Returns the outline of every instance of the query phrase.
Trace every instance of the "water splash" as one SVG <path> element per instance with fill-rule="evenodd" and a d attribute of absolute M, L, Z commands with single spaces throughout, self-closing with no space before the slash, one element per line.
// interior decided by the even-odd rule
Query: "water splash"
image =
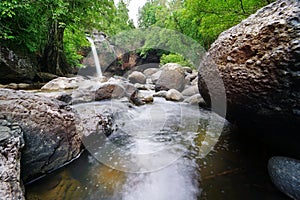
<path fill-rule="evenodd" d="M 96 68 L 97 74 L 98 77 L 102 77 L 102 72 L 100 63 L 96 48 L 95 44 L 93 39 L 89 37 L 87 37 L 87 40 L 90 42 L 93 55 Z"/>

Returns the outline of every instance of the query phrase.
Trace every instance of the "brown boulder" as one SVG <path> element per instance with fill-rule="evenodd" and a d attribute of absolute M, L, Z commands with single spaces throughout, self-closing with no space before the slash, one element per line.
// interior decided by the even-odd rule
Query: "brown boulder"
<path fill-rule="evenodd" d="M 25 147 L 22 153 L 22 173 L 24 182 L 31 180 L 52 170 L 59 168 L 79 155 L 81 148 L 80 130 L 82 130 L 77 116 L 73 110 L 63 102 L 53 99 L 31 93 L 6 89 L 0 89 L 0 113 L 6 117 L 9 121 L 16 122 L 20 125 L 24 133 Z"/>
<path fill-rule="evenodd" d="M 184 89 L 185 85 L 185 73 L 183 68 L 181 65 L 174 63 L 168 63 L 162 67 L 162 71 L 156 83 L 155 84 L 155 90 L 157 91 L 164 90 L 175 89 L 179 91 L 180 92 Z M 157 73 L 153 74 L 154 75 Z"/>
<path fill-rule="evenodd" d="M 223 79 L 226 90 L 227 102 L 227 118 L 233 122 L 236 122 L 243 131 L 253 134 L 254 132 L 261 139 L 282 152 L 295 153 L 300 156 L 299 147 L 300 136 L 299 132 L 300 126 L 300 19 L 300 4 L 298 0 L 279 0 L 261 9 L 239 24 L 224 32 L 220 36 L 212 45 L 205 57 L 200 67 L 199 74 L 199 91 L 207 103 L 211 104 L 211 98 L 209 93 L 213 93 L 219 89 L 216 84 L 213 91 L 209 91 L 203 77 L 209 74 L 220 74 Z M 219 71 L 213 70 L 213 65 L 216 65 Z M 215 76 L 208 76 L 212 82 Z M 215 98 L 221 98 L 217 94 Z"/>

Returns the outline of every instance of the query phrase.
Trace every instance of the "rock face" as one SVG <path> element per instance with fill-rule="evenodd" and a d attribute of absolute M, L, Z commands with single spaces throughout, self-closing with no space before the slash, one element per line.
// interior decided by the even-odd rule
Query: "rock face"
<path fill-rule="evenodd" d="M 207 103 L 211 101 L 207 87 L 203 78 L 203 75 L 210 73 L 220 74 L 224 82 L 227 99 L 227 118 L 232 122 L 236 122 L 240 128 L 251 133 L 256 133 L 259 138 L 281 151 L 296 153 L 300 156 L 298 145 L 300 138 L 299 130 L 300 128 L 300 23 L 300 4 L 298 0 L 279 0 L 261 9 L 239 24 L 224 32 L 220 36 L 212 45 L 209 51 L 205 56 L 199 71 L 199 91 Z M 216 65 L 219 71 L 213 70 L 211 65 Z M 210 81 L 214 81 L 212 75 Z"/>
<path fill-rule="evenodd" d="M 24 133 L 25 147 L 23 150 L 22 159 L 22 175 L 25 182 L 33 179 L 40 175 L 46 173 L 63 165 L 79 155 L 81 148 L 80 134 L 81 128 L 79 121 L 72 109 L 63 102 L 57 100 L 53 100 L 46 97 L 24 92 L 5 89 L 0 89 L 0 113 L 8 119 L 9 121 L 16 122 L 21 126 Z"/>
<path fill-rule="evenodd" d="M 285 157 L 272 157 L 269 161 L 268 166 L 268 170 L 270 175 L 273 182 L 276 186 L 279 189 L 284 193 L 290 197 L 294 199 L 300 199 L 300 186 L 299 188 L 300 182 L 300 161 L 298 160 L 293 159 Z"/>
<path fill-rule="evenodd" d="M 20 177 L 20 164 L 21 154 L 20 150 L 24 145 L 23 136 L 23 132 L 18 124 L 11 123 L 4 119 L 4 116 L 0 116 L 0 199 L 14 199 L 25 200 L 23 188 Z"/>
<path fill-rule="evenodd" d="M 0 73 L 1 79 L 1 83 L 20 82 L 24 82 L 31 81 L 35 78 L 34 77 L 37 72 L 37 68 L 33 66 L 34 65 L 30 62 L 29 58 L 23 57 L 22 58 L 18 56 L 11 50 L 5 47 L 0 47 L 0 66 L 1 70 Z"/>
<path fill-rule="evenodd" d="M 184 88 L 185 84 L 185 76 L 184 69 L 179 64 L 173 63 L 168 63 L 162 67 L 162 71 L 155 85 L 155 90 L 157 91 L 164 90 L 175 89 L 181 92 Z"/>

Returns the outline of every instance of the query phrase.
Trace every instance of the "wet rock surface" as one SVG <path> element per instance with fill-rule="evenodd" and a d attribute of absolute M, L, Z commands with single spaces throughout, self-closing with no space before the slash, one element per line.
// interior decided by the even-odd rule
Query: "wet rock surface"
<path fill-rule="evenodd" d="M 18 199 L 22 200 L 26 198 L 24 198 L 24 192 L 22 182 L 20 176 L 20 168 L 21 150 L 24 146 L 23 133 L 20 126 L 15 123 L 11 123 L 5 119 L 5 117 L 1 115 L 0 118 L 0 199 Z"/>
<path fill-rule="evenodd" d="M 75 112 L 63 102 L 40 95 L 36 95 L 31 93 L 6 89 L 0 89 L 0 113 L 5 116 L 9 121 L 18 122 L 24 133 L 25 146 L 22 155 L 22 175 L 25 182 L 33 179 L 41 175 L 57 168 L 65 164 L 78 156 L 81 150 L 81 144 L 80 135 L 81 127 Z"/>
<path fill-rule="evenodd" d="M 284 157 L 272 157 L 269 161 L 268 166 L 268 170 L 271 178 L 273 182 L 276 186 L 277 188 L 290 197 L 294 199 L 300 199 L 300 161 L 295 159 Z"/>
<path fill-rule="evenodd" d="M 298 144 L 300 140 L 299 130 L 300 128 L 300 87 L 300 80 L 299 71 L 300 61 L 300 42 L 299 38 L 300 32 L 300 2 L 296 0 L 287 1 L 279 0 L 261 9 L 239 24 L 222 33 L 219 37 L 212 45 L 205 57 L 200 68 L 199 75 L 199 90 L 202 96 L 209 105 L 210 103 L 210 93 L 215 91 L 208 91 L 204 78 L 206 76 L 210 82 L 214 82 L 214 74 L 220 74 L 224 82 L 227 99 L 227 118 L 232 122 L 236 122 L 241 129 L 250 134 L 255 135 L 273 148 L 281 152 L 300 155 Z M 219 85 L 213 85 L 213 90 L 218 91 Z M 216 66 L 220 72 L 215 71 L 212 66 Z M 220 98 L 217 92 L 215 92 L 215 98 Z"/>

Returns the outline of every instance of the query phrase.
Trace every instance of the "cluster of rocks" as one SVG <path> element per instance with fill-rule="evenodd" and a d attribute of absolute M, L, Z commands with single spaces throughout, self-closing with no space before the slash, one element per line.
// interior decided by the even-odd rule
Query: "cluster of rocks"
<path fill-rule="evenodd" d="M 61 77 L 51 81 L 42 87 L 42 94 L 54 97 L 65 102 L 72 104 L 82 103 L 94 101 L 98 101 L 115 98 L 128 98 L 133 103 L 137 105 L 141 105 L 145 103 L 152 103 L 154 97 L 161 97 L 171 101 L 182 101 L 187 103 L 205 105 L 205 103 L 198 91 L 197 78 L 197 71 L 187 67 L 183 67 L 178 64 L 170 63 L 158 68 L 148 68 L 141 72 L 139 71 L 134 71 L 123 77 L 116 76 L 109 78 L 104 77 L 98 78 L 88 78 L 80 76 L 71 78 Z M 53 91 L 50 94 L 49 91 Z"/>

